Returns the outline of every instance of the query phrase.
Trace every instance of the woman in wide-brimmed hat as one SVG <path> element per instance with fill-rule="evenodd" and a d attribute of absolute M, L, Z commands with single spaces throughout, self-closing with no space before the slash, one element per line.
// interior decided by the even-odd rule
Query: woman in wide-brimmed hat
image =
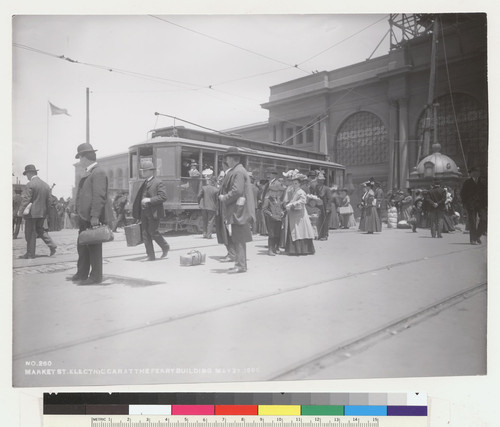
<path fill-rule="evenodd" d="M 368 181 L 363 183 L 365 191 L 362 197 L 362 216 L 360 221 L 360 225 L 359 230 L 368 232 L 366 234 L 372 234 L 375 232 L 381 232 L 381 223 L 379 219 L 377 211 L 376 204 L 375 194 L 373 189 L 374 185 L 372 181 Z"/>
<path fill-rule="evenodd" d="M 314 231 L 305 207 L 307 198 L 305 192 L 300 187 L 301 182 L 308 177 L 299 173 L 293 173 L 290 178 L 292 183 L 292 188 L 291 197 L 285 206 L 287 213 L 287 221 L 285 245 L 285 250 L 288 255 L 303 255 L 314 254 L 315 250 L 313 242 L 314 236 Z"/>

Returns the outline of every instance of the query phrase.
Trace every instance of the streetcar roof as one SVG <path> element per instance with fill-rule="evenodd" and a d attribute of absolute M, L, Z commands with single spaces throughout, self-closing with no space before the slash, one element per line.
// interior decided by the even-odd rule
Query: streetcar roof
<path fill-rule="evenodd" d="M 141 143 L 130 146 L 129 151 L 148 145 L 159 145 L 163 143 L 182 143 L 183 145 L 211 149 L 222 152 L 233 145 L 222 144 L 196 140 L 177 137 L 171 137 L 160 136 L 146 140 Z M 294 161 L 300 161 L 304 163 L 333 167 L 341 169 L 345 169 L 345 166 L 334 162 L 287 154 L 276 153 L 269 151 L 251 149 L 246 147 L 238 147 L 241 152 L 247 155 L 263 156 L 271 158 L 282 159 Z"/>

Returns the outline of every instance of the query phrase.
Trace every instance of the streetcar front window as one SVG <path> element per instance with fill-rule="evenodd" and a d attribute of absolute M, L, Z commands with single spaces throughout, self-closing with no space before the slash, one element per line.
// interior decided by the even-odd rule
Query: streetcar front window
<path fill-rule="evenodd" d="M 176 146 L 167 146 L 165 147 L 158 147 L 156 150 L 156 162 L 157 176 L 168 177 L 176 177 Z"/>
<path fill-rule="evenodd" d="M 130 152 L 129 157 L 129 170 L 130 178 L 138 178 L 137 163 L 137 153 L 135 150 L 134 152 Z"/>

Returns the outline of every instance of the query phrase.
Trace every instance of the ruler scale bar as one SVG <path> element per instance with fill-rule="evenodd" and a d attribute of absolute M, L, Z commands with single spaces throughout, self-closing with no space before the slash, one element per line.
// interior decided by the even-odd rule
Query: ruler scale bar
<path fill-rule="evenodd" d="M 207 417 L 193 416 L 187 417 L 183 416 L 155 417 L 156 416 L 138 418 L 134 416 L 126 417 L 121 416 L 107 417 L 91 417 L 80 415 L 66 416 L 46 415 L 44 419 L 44 427 L 152 427 L 172 427 L 177 426 L 200 427 L 228 427 L 232 426 L 239 427 L 251 426 L 258 427 L 311 427 L 404 427 L 427 427 L 427 417 L 348 417 L 344 416 L 334 417 L 298 417 L 294 416 L 272 417 L 253 416 L 241 417 Z"/>

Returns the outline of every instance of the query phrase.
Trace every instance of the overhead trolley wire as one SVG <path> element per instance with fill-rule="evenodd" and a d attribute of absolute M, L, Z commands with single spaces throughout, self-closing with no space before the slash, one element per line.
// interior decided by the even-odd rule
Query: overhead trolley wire
<path fill-rule="evenodd" d="M 298 63 L 298 65 L 301 65 L 312 60 L 333 48 L 354 37 L 369 28 L 386 19 L 390 15 L 384 15 L 382 18 L 372 23 L 358 31 L 343 39 L 337 42 L 329 47 L 314 55 Z"/>
<path fill-rule="evenodd" d="M 57 59 L 66 61 L 73 64 L 83 65 L 107 71 L 113 71 L 117 73 L 134 77 L 137 77 L 156 82 L 161 83 L 165 81 L 169 83 L 173 82 L 176 83 L 193 86 L 193 88 L 180 88 L 184 91 L 200 91 L 206 89 L 211 89 L 211 92 L 204 92 L 207 94 L 213 94 L 213 92 L 219 92 L 226 95 L 242 98 L 242 99 L 255 101 L 255 100 L 242 96 L 229 93 L 210 86 L 199 85 L 156 76 L 114 68 L 107 66 L 97 64 L 93 64 L 76 60 L 69 58 L 64 55 L 58 55 L 29 46 L 16 43 L 12 43 L 15 47 L 23 49 L 44 55 Z M 100 91 L 98 93 L 106 93 Z M 295 125 L 295 123 L 291 122 L 290 123 Z M 281 71 L 280 69 L 275 71 Z"/>
<path fill-rule="evenodd" d="M 252 50 L 239 46 L 235 44 L 201 32 L 184 26 L 160 17 L 155 15 L 149 15 L 151 17 L 172 25 L 183 29 L 219 42 L 258 56 L 266 59 L 272 61 L 288 66 L 290 68 L 295 68 L 307 74 L 311 74 L 312 73 L 299 67 L 300 64 L 296 64 L 292 65 L 278 59 L 274 58 L 268 56 Z"/>
<path fill-rule="evenodd" d="M 62 60 L 75 64 L 83 65 L 94 68 L 107 71 L 130 76 L 142 78 L 147 80 L 159 82 L 163 83 L 163 82 L 179 84 L 192 87 L 198 89 L 203 89 L 207 87 L 205 86 L 191 83 L 147 74 L 131 71 L 121 69 L 103 65 L 84 62 L 67 57 L 64 55 L 58 55 L 21 44 L 13 43 L 13 46 L 16 47 Z"/>

